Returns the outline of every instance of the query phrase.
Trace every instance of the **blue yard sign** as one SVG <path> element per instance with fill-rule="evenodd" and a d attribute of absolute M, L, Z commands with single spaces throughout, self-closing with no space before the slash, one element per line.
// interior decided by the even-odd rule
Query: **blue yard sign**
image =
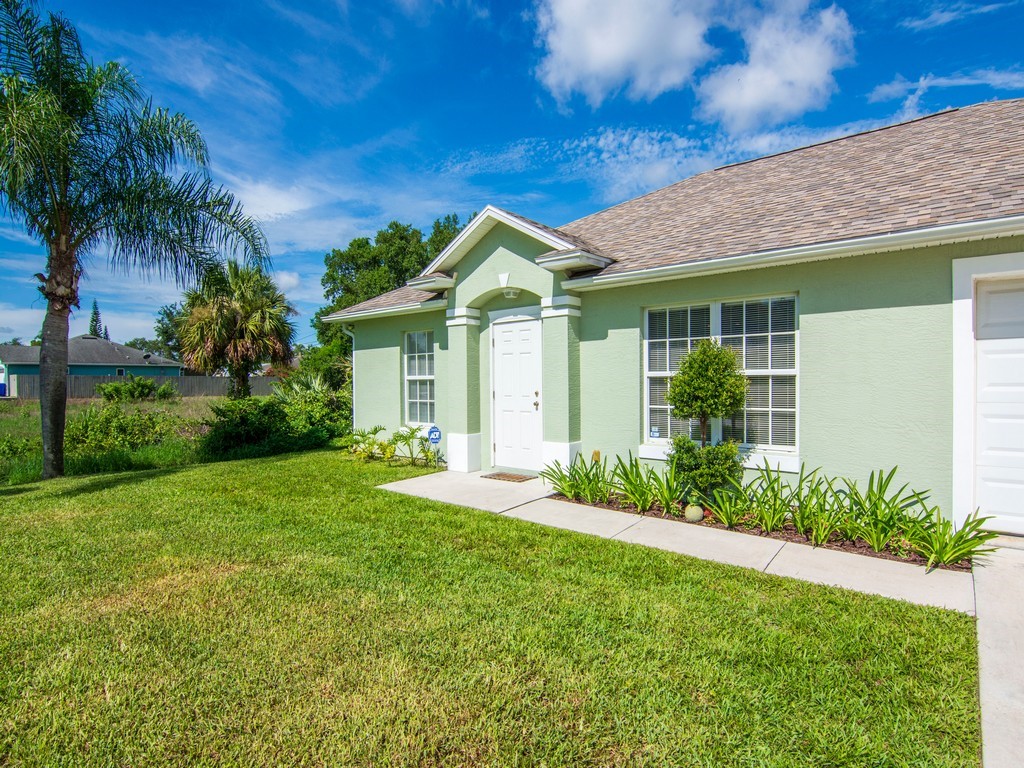
<path fill-rule="evenodd" d="M 436 426 L 431 426 L 428 431 L 427 435 L 429 442 L 433 445 L 437 445 L 441 442 L 442 434 L 440 429 Z"/>

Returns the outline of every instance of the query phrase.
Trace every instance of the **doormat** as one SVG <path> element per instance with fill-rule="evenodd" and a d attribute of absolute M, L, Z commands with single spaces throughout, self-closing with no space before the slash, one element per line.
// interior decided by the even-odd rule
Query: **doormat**
<path fill-rule="evenodd" d="M 481 476 L 486 479 L 492 479 L 518 483 L 536 479 L 534 476 L 523 475 L 505 472 L 497 472 Z"/>

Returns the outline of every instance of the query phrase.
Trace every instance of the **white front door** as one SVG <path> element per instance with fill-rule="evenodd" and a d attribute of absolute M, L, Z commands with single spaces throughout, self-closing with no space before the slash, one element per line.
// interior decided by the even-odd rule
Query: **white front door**
<path fill-rule="evenodd" d="M 1024 280 L 1003 280 L 978 283 L 975 326 L 976 348 L 976 407 L 975 504 L 983 516 L 993 516 L 988 527 L 1005 532 L 1024 534 Z"/>
<path fill-rule="evenodd" d="M 530 319 L 497 323 L 492 326 L 493 356 L 494 417 L 493 421 L 494 465 L 501 467 L 539 471 L 542 467 L 542 434 L 541 385 L 542 372 L 541 353 L 541 320 Z"/>

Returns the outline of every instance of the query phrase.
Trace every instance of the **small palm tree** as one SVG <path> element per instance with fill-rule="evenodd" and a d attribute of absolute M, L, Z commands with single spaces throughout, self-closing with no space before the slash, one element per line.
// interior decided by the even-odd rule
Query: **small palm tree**
<path fill-rule="evenodd" d="M 201 288 L 186 293 L 183 314 L 179 322 L 183 362 L 192 369 L 210 373 L 226 369 L 232 380 L 229 395 L 233 397 L 248 397 L 251 393 L 249 377 L 264 362 L 287 364 L 291 358 L 295 327 L 289 318 L 297 313 L 271 279 L 258 265 L 241 265 L 232 259 L 222 271 L 211 273 Z"/>
<path fill-rule="evenodd" d="M 61 15 L 38 16 L 29 0 L 0 0 L 0 207 L 46 248 L 46 269 L 36 275 L 46 302 L 40 349 L 43 478 L 63 475 L 66 407 L 69 315 L 79 304 L 79 281 L 90 256 L 105 250 L 112 266 L 125 271 L 135 268 L 174 278 L 180 284 L 193 283 L 219 262 L 218 252 L 239 252 L 248 260 L 262 264 L 267 258 L 267 243 L 256 221 L 246 216 L 229 192 L 213 185 L 208 175 L 208 149 L 197 127 L 183 116 L 154 108 L 126 69 L 114 62 L 97 66 L 85 57 L 76 28 Z"/>

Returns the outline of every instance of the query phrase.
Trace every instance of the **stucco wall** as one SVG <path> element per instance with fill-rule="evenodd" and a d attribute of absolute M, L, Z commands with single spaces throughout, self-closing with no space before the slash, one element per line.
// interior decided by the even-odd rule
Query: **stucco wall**
<path fill-rule="evenodd" d="M 956 258 L 1024 250 L 1024 237 L 832 260 L 802 265 L 769 268 L 581 293 L 582 316 L 545 329 L 545 440 L 581 440 L 584 456 L 597 449 L 610 456 L 637 452 L 644 438 L 642 331 L 645 308 L 793 293 L 798 296 L 799 331 L 798 424 L 799 459 L 808 467 L 820 467 L 828 474 L 863 479 L 874 469 L 900 466 L 899 479 L 920 490 L 931 490 L 932 501 L 946 510 L 950 508 L 952 456 L 952 261 Z M 498 308 L 536 305 L 542 297 L 562 294 L 558 279 L 531 262 L 545 247 L 500 226 L 482 240 L 456 268 L 459 275 L 449 306 L 469 306 L 481 310 L 480 335 L 470 337 L 478 350 L 479 374 L 467 377 L 466 384 L 449 388 L 444 311 L 356 323 L 356 424 L 363 427 L 378 423 L 394 430 L 402 418 L 401 332 L 408 330 L 434 329 L 437 360 L 437 422 L 444 427 L 453 408 L 476 401 L 479 410 L 465 424 L 480 431 L 483 445 L 490 448 L 490 332 L 486 312 Z M 578 333 L 579 399 L 557 398 L 549 390 L 568 362 L 562 349 L 571 349 Z M 509 283 L 525 290 L 516 301 L 502 298 L 496 282 L 503 271 L 513 275 Z M 577 385 L 570 379 L 561 386 L 570 394 Z M 483 465 L 488 466 L 489 451 L 484 450 Z"/>

